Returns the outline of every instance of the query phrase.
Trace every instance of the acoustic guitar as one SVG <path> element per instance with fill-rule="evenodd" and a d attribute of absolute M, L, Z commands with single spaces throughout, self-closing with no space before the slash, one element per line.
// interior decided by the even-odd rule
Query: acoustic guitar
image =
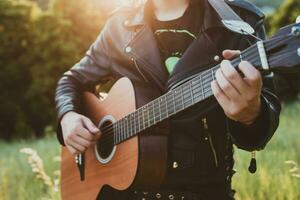
<path fill-rule="evenodd" d="M 94 146 L 89 148 L 84 154 L 77 156 L 75 164 L 74 158 L 65 147 L 62 148 L 61 181 L 62 199 L 69 200 L 96 199 L 98 195 L 101 195 L 101 189 L 107 185 L 117 190 L 124 190 L 133 184 L 137 186 L 158 186 L 162 181 L 166 172 L 167 162 L 167 135 L 148 132 L 149 128 L 158 124 L 184 110 L 196 104 L 200 103 L 213 95 L 210 84 L 214 80 L 216 70 L 221 66 L 218 65 L 194 75 L 185 82 L 156 99 L 137 109 L 135 102 L 135 93 L 131 81 L 127 78 L 122 78 L 115 83 L 105 99 L 101 101 L 94 93 L 85 92 L 83 96 L 85 113 L 95 124 L 99 125 L 102 135 L 98 142 Z M 268 40 L 264 41 L 260 41 L 243 51 L 240 55 L 230 61 L 236 69 L 241 60 L 245 60 L 250 62 L 263 73 L 267 72 L 282 73 L 294 73 L 299 72 L 300 64 L 300 23 L 282 28 L 275 36 Z"/>

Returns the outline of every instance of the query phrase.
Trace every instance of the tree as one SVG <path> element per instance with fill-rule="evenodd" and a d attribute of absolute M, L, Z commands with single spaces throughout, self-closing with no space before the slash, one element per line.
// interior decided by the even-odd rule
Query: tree
<path fill-rule="evenodd" d="M 46 126 L 55 124 L 55 115 L 54 96 L 56 84 L 61 74 L 77 62 L 83 55 L 100 31 L 104 18 L 101 12 L 84 12 L 86 4 L 83 4 L 83 0 L 79 1 L 58 1 L 53 3 L 49 10 L 42 11 L 35 1 L 24 0 L 20 1 L 14 0 L 0 0 L 0 68 L 1 66 L 0 77 L 1 82 L 0 87 L 1 92 L 0 96 L 0 133 L 2 138 L 9 139 L 19 136 L 42 136 Z M 60 7 L 62 2 L 65 3 L 64 7 Z"/>

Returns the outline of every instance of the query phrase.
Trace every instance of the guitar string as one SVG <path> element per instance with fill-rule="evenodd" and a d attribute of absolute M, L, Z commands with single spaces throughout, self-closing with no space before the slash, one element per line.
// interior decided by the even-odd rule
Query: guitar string
<path fill-rule="evenodd" d="M 106 139 L 108 140 L 109 139 L 113 139 L 115 138 L 110 136 L 112 136 L 111 133 L 112 132 L 105 132 L 107 133 L 104 133 L 104 135 L 109 136 L 111 137 Z M 128 128 L 129 126 L 132 130 L 134 128 L 136 131 L 135 126 L 136 128 L 135 124 L 131 124 L 133 123 L 129 124 L 128 122 Z M 207 92 L 211 93 L 211 90 L 206 90 L 204 94 L 204 97 Z M 129 138 L 128 137 L 127 134 L 126 132 L 125 139 Z M 148 122 L 152 120 L 150 119 L 148 119 L 147 122 L 150 123 Z M 208 86 L 206 82 L 206 86 L 205 84 L 206 88 Z M 134 135 L 129 135 L 129 137 L 133 136 Z M 143 130 L 145 129 L 147 128 L 143 128 Z M 103 140 L 106 138 L 101 139 Z M 192 105 L 187 105 L 190 106 Z M 201 96 L 203 96 L 202 94 Z M 123 135 L 124 137 L 124 134 Z"/>
<path fill-rule="evenodd" d="M 199 73 L 199 76 L 204 75 L 204 76 L 211 75 L 211 72 L 214 70 L 219 68 L 219 65 L 218 65 L 214 67 L 213 67 L 208 70 L 204 71 L 201 75 L 201 73 Z M 236 60 L 232 60 L 232 64 L 235 65 L 237 64 L 234 62 L 240 62 L 240 57 L 235 58 L 238 60 L 234 61 Z M 242 54 L 244 58 L 245 57 L 249 55 L 249 54 L 254 53 L 251 51 L 256 49 L 252 49 L 249 53 L 246 53 Z M 106 131 L 106 129 L 112 127 L 113 125 L 111 124 L 109 125 L 108 125 L 101 130 Z M 139 111 L 137 110 L 142 110 L 144 106 L 142 106 L 142 107 L 136 110 L 135 112 Z M 184 86 L 182 87 L 188 87 L 188 85 L 184 85 L 184 84 L 178 87 Z M 168 93 L 165 94 L 160 97 L 163 97 L 165 95 L 170 94 Z M 119 120 L 121 120 L 125 118 L 125 117 L 129 117 L 127 116 L 126 116 L 123 118 Z M 147 105 L 152 103 L 153 102 L 149 102 Z M 257 46 L 251 46 L 252 48 L 255 47 L 254 48 Z M 187 93 L 190 91 L 183 91 Z M 181 98 L 180 96 L 179 98 Z"/>
<path fill-rule="evenodd" d="M 110 140 L 114 139 L 114 130 L 112 130 L 116 127 L 112 126 L 112 129 L 108 131 L 104 132 L 103 133 L 102 144 L 104 145 L 108 143 L 108 140 Z M 125 134 L 125 136 L 123 132 L 124 141 L 130 137 L 134 136 L 136 134 L 135 132 L 132 136 L 132 133 L 129 133 L 129 137 L 128 138 L 128 134 Z M 136 124 L 128 123 L 128 128 L 130 125 L 131 130 L 136 130 L 135 127 L 137 127 Z M 202 96 L 206 96 L 207 93 L 211 94 L 211 90 L 209 89 L 204 92 L 204 95 L 200 95 Z M 203 84 L 205 87 L 206 88 L 210 88 L 210 82 L 205 82 L 207 83 Z M 140 132 L 148 128 L 149 128 L 149 126 L 145 128 L 137 132 Z M 146 122 L 146 123 L 151 124 L 148 122 L 152 120 L 151 119 L 148 119 Z M 256 59 L 255 62 L 260 61 Z M 200 100 L 200 101 L 205 99 L 206 97 Z M 118 133 L 122 135 L 122 133 L 118 132 L 116 133 Z M 199 92 L 198 92 L 194 94 L 199 94 Z M 191 106 L 193 105 L 188 105 L 188 107 Z M 190 101 L 191 101 L 191 99 L 187 100 Z M 250 62 L 254 62 L 254 61 L 250 61 Z M 166 113 L 167 112 L 163 113 L 166 114 Z M 208 95 L 207 97 L 209 97 Z M 143 123 L 145 124 L 145 122 Z M 122 128 L 124 128 L 123 126 Z"/>
<path fill-rule="evenodd" d="M 208 70 L 203 72 L 202 75 L 200 72 L 200 74 L 195 77 L 196 79 L 197 77 L 198 76 L 204 75 L 200 78 L 204 78 L 204 82 L 202 82 L 203 85 L 207 83 L 205 78 L 208 78 L 205 76 L 211 75 L 211 73 L 215 70 L 219 68 L 219 65 L 216 66 Z M 185 86 L 184 84 L 179 87 L 189 87 L 189 82 L 193 80 L 192 78 L 190 81 L 189 80 Z M 109 125 L 102 129 L 102 131 L 106 131 L 108 127 L 109 128 L 112 127 L 112 124 Z M 160 97 L 166 96 L 171 94 L 169 93 L 167 93 L 163 95 Z M 138 112 L 136 111 L 141 110 L 144 108 L 142 107 L 138 109 L 134 112 Z M 238 64 L 233 60 L 232 63 L 234 65 Z M 150 102 L 146 105 L 151 104 L 155 104 L 152 102 Z M 184 93 L 188 93 L 191 91 L 184 91 Z M 247 56 L 247 54 L 243 54 L 243 57 Z M 238 58 L 237 62 L 240 62 L 240 58 Z M 252 53 L 254 52 L 251 52 L 248 54 Z M 181 98 L 181 97 L 182 96 L 178 97 Z M 126 116 L 123 118 L 124 119 Z M 250 59 L 252 59 L 251 57 Z M 211 81 L 210 79 L 209 81 Z M 178 100 L 177 98 L 176 100 Z M 122 120 L 121 118 L 120 120 Z"/>
<path fill-rule="evenodd" d="M 266 50 L 268 50 L 275 47 L 273 46 L 278 44 L 274 43 L 277 42 L 278 39 L 274 38 L 276 39 L 271 39 L 268 41 L 264 41 Z M 242 53 L 243 56 L 245 57 L 250 54 L 253 49 L 250 48 L 254 48 L 255 51 L 256 45 L 253 45 L 247 49 L 242 52 L 245 52 L 246 50 L 246 53 Z M 114 128 L 113 124 L 106 126 L 103 131 L 106 132 L 108 128 Z M 206 75 L 205 73 L 207 72 L 207 74 L 211 72 L 211 70 L 206 70 L 208 71 L 205 71 L 204 70 L 203 75 L 207 76 Z M 286 39 L 281 40 L 281 42 L 283 42 L 290 39 L 289 37 L 284 38 Z M 138 118 L 140 117 L 138 113 Z M 231 61 L 234 62 L 234 61 L 235 60 Z M 151 103 L 150 101 L 149 105 Z M 136 112 L 138 110 L 137 108 Z M 122 120 L 121 118 L 120 120 Z"/>
<path fill-rule="evenodd" d="M 273 48 L 278 44 L 274 43 L 278 41 L 274 40 L 276 39 L 272 40 L 272 39 L 266 42 L 265 43 L 265 47 L 267 51 Z M 253 53 L 251 48 L 253 47 L 254 49 L 256 46 L 257 45 L 252 45 L 252 46 L 245 50 L 246 51 L 248 50 L 249 53 L 242 53 L 242 54 L 244 58 L 251 53 Z M 213 69 L 214 67 L 208 70 L 203 72 L 201 75 L 201 72 L 198 76 L 204 75 L 205 76 L 209 73 L 211 73 L 214 69 Z M 136 124 L 134 123 L 135 124 L 130 124 L 131 128 L 132 129 L 136 130 Z M 277 59 L 275 57 L 274 59 L 270 59 L 269 62 L 270 64 Z M 106 136 L 111 136 L 111 134 L 112 133 L 106 131 L 107 133 L 102 136 L 108 135 Z M 287 38 L 282 40 L 281 41 L 281 42 L 289 40 L 289 38 Z M 211 90 L 207 90 L 209 91 L 205 91 L 204 95 L 204 97 L 206 92 L 212 93 L 211 92 Z M 203 83 L 203 84 L 205 88 L 207 87 L 207 83 Z M 236 60 L 231 60 L 232 63 L 235 67 L 234 61 Z M 113 137 L 107 139 L 114 139 L 114 134 Z M 150 120 L 151 122 L 151 119 L 148 119 L 148 124 Z M 111 127 L 114 128 L 113 124 L 112 123 Z M 140 117 L 139 114 L 138 112 L 138 117 Z M 250 60 L 248 57 L 247 60 Z M 193 96 L 190 97 L 193 99 Z M 219 67 L 217 66 L 219 65 L 215 66 L 215 67 Z M 253 54 L 256 56 L 258 55 Z M 187 93 L 190 92 L 189 90 Z M 192 78 L 191 82 L 193 80 Z M 195 93 L 196 94 L 200 92 Z M 254 61 L 249 61 L 252 62 Z M 175 102 L 174 100 L 174 102 L 173 105 Z M 134 127 L 131 126 L 133 125 Z M 107 128 L 109 127 L 104 127 Z M 120 127 L 123 128 L 125 127 Z M 240 61 L 239 59 L 238 61 Z M 257 62 L 256 60 L 255 62 Z M 188 82 L 190 82 L 189 80 Z M 184 95 L 183 93 L 182 95 Z M 202 94 L 201 96 L 203 96 Z M 125 139 L 127 139 L 126 137 Z M 167 102 L 166 103 L 167 105 Z M 168 113 L 168 110 L 167 111 Z M 175 112 L 176 114 L 176 111 Z"/>
<path fill-rule="evenodd" d="M 111 125 L 112 129 L 108 131 L 109 130 L 102 130 L 104 135 L 102 136 L 110 136 L 112 132 L 110 131 L 116 127 L 112 126 Z M 135 123 L 133 123 L 127 122 L 126 125 L 127 126 L 133 130 L 133 129 L 136 130 L 135 128 L 137 127 Z M 206 81 L 202 83 L 202 87 L 206 88 L 210 86 L 210 82 L 211 80 L 207 81 L 209 82 Z M 145 123 L 143 124 L 149 123 L 147 124 L 152 124 L 150 123 L 149 122 L 154 119 L 148 118 L 148 120 L 143 122 Z M 125 135 L 125 140 L 128 136 L 126 135 L 133 136 L 129 133 L 124 135 L 124 132 L 123 134 L 123 138 Z M 209 92 L 211 93 L 211 91 L 207 90 L 209 91 L 205 91 L 204 95 L 202 95 L 200 96 L 205 96 L 206 93 Z M 197 75 L 199 76 L 204 74 L 205 76 L 209 74 L 207 73 Z M 160 114 L 165 114 L 169 111 L 167 109 L 166 112 Z M 200 93 L 198 92 L 197 92 L 193 94 L 195 95 Z M 208 70 L 204 72 L 210 71 L 210 73 L 213 71 L 209 70 Z M 183 95 L 182 95 L 178 98 L 182 98 Z M 149 128 L 148 127 L 141 129 L 143 130 L 147 128 Z M 252 58 L 248 59 L 246 60 L 251 60 Z M 189 91 L 185 92 L 187 93 L 191 92 Z M 193 98 L 191 95 L 189 98 Z M 188 99 L 188 101 L 191 101 L 191 99 Z M 122 129 L 125 129 L 123 125 Z M 199 89 L 199 85 L 198 87 L 195 88 Z M 217 69 L 219 68 L 215 68 L 214 70 Z M 253 62 L 255 61 L 251 61 L 249 62 Z M 218 67 L 218 64 L 217 66 L 214 67 Z M 193 90 L 195 90 L 196 89 L 194 88 Z M 171 115 L 174 114 L 173 112 Z M 105 138 L 101 139 L 104 140 Z M 190 83 L 190 81 L 187 82 Z M 255 62 L 257 61 L 256 59 Z M 237 64 L 236 62 L 235 65 Z M 185 101 L 184 104 L 186 103 Z M 190 106 L 192 105 L 187 105 Z M 212 67 L 211 69 L 213 69 Z M 194 80 L 193 78 L 192 80 Z M 165 104 L 164 106 L 166 106 Z M 184 106 L 183 104 L 182 106 Z M 112 139 L 111 137 L 110 139 Z"/>

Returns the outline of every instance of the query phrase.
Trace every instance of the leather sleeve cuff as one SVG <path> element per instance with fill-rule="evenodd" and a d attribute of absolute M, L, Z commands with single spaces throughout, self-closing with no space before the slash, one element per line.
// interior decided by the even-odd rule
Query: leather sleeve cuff
<path fill-rule="evenodd" d="M 262 104 L 261 108 L 261 112 L 257 119 L 256 119 L 254 123 L 248 126 L 232 120 L 227 118 L 227 128 L 232 138 L 233 143 L 239 148 L 249 151 L 262 150 L 273 135 L 278 126 L 279 120 L 279 113 L 275 109 L 271 102 L 268 99 L 268 98 L 262 95 L 261 100 Z"/>

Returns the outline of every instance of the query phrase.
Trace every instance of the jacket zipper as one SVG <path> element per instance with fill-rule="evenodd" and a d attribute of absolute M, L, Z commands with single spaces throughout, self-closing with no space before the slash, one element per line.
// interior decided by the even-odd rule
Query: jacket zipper
<path fill-rule="evenodd" d="M 133 57 L 132 60 L 137 70 L 146 82 L 148 83 L 149 81 L 146 77 L 142 72 L 139 67 L 135 59 Z"/>
<path fill-rule="evenodd" d="M 217 168 L 218 166 L 218 160 L 216 151 L 213 143 L 212 138 L 208 130 L 208 127 L 207 120 L 208 119 L 204 118 L 202 120 L 204 127 L 204 128 L 206 131 L 208 135 L 209 144 L 212 152 L 213 154 L 215 165 Z"/>

